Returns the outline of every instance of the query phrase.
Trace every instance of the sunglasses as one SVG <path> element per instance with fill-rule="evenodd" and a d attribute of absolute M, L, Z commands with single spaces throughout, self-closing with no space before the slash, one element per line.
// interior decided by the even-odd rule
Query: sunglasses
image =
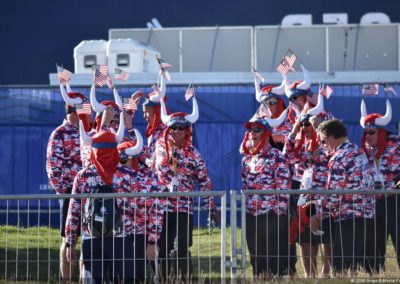
<path fill-rule="evenodd" d="M 171 128 L 170 129 L 174 131 L 184 131 L 188 129 L 188 128 L 187 126 L 177 125 L 173 125 L 169 127 Z"/>
<path fill-rule="evenodd" d="M 267 103 L 270 105 L 270 106 L 278 104 L 277 103 L 277 101 L 276 100 L 272 100 Z"/>
<path fill-rule="evenodd" d="M 249 132 L 259 133 L 263 131 L 263 129 L 259 128 L 251 128 L 246 130 Z"/>
<path fill-rule="evenodd" d="M 369 131 L 364 131 L 364 134 L 367 135 L 372 135 L 370 136 L 375 135 L 376 131 L 374 130 L 367 130 Z"/>
<path fill-rule="evenodd" d="M 290 102 L 294 102 L 300 97 L 298 96 L 293 96 L 289 99 Z"/>
<path fill-rule="evenodd" d="M 311 125 L 311 123 L 307 121 L 308 122 L 302 122 L 300 123 L 300 127 L 307 127 Z"/>

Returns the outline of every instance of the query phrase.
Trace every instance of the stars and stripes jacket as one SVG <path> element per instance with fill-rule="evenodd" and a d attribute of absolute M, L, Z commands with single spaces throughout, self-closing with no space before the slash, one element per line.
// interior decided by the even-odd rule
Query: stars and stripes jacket
<path fill-rule="evenodd" d="M 296 154 L 294 150 L 296 141 L 290 134 L 286 140 L 284 150 L 284 154 L 286 159 L 291 163 L 296 164 L 295 171 L 296 176 L 301 180 L 302 177 L 305 170 L 311 167 L 313 172 L 312 178 L 311 189 L 325 189 L 328 176 L 328 169 L 327 169 L 330 156 L 328 154 L 328 150 L 321 145 L 318 145 L 316 150 L 312 153 L 309 149 L 309 146 L 312 140 L 305 139 L 304 143 L 301 149 Z M 303 183 L 300 188 L 304 188 Z"/>
<path fill-rule="evenodd" d="M 121 237 L 136 233 L 136 231 L 146 231 L 149 241 L 157 241 L 162 228 L 163 212 L 162 204 L 150 204 L 148 221 L 144 229 L 141 220 L 135 221 L 135 214 L 141 208 L 138 208 L 138 198 L 121 197 L 117 199 L 117 205 L 120 209 L 122 225 L 122 230 L 114 237 Z M 158 192 L 157 182 L 140 172 L 136 172 L 126 166 L 118 165 L 117 170 L 113 177 L 112 185 L 113 192 L 118 193 L 145 192 Z M 76 243 L 78 233 L 77 231 L 81 221 L 82 231 L 81 235 L 83 239 L 91 238 L 88 228 L 88 220 L 85 216 L 84 210 L 87 199 L 72 198 L 70 202 L 66 223 L 65 235 L 68 243 L 72 245 Z M 77 173 L 75 178 L 72 191 L 73 194 L 90 193 L 94 192 L 98 187 L 105 185 L 100 176 L 95 166 L 91 165 Z M 140 213 L 136 216 L 140 219 Z"/>
<path fill-rule="evenodd" d="M 67 194 L 71 192 L 74 178 L 77 173 L 82 167 L 80 152 L 80 140 L 79 129 L 77 125 L 71 123 L 64 119 L 64 122 L 51 133 L 47 147 L 47 152 L 46 169 L 50 185 L 57 194 Z"/>
<path fill-rule="evenodd" d="M 280 151 L 270 146 L 268 142 L 261 150 L 259 154 L 253 155 L 244 155 L 242 159 L 242 168 L 241 172 L 242 178 L 242 190 L 258 190 L 262 191 L 275 190 L 289 190 L 291 187 L 290 172 L 284 156 Z M 269 212 L 273 212 L 278 215 L 287 214 L 288 202 L 289 196 L 286 194 L 281 194 L 277 195 L 273 194 L 264 194 L 260 195 L 254 194 L 249 194 L 246 198 L 246 213 L 255 216 L 265 214 Z"/>
<path fill-rule="evenodd" d="M 381 174 L 383 178 L 383 189 L 388 190 L 395 190 L 395 185 L 394 178 L 400 174 L 400 137 L 393 135 L 388 135 L 386 141 L 387 145 L 382 155 L 378 161 L 375 160 L 372 148 L 367 148 L 367 154 L 369 161 L 370 166 L 374 174 Z M 382 194 L 375 196 L 379 199 L 383 198 Z"/>
<path fill-rule="evenodd" d="M 154 162 L 152 159 L 154 157 L 154 153 L 156 146 L 156 142 L 161 139 L 163 139 L 164 133 L 166 129 L 167 128 L 165 124 L 160 123 L 158 127 L 153 134 L 149 137 L 148 138 L 147 143 L 148 141 L 148 145 L 144 147 L 144 154 L 141 158 L 150 168 Z"/>
<path fill-rule="evenodd" d="M 368 160 L 363 150 L 353 143 L 347 141 L 337 147 L 331 157 L 328 164 L 328 178 L 326 190 L 339 190 L 343 191 L 350 190 L 373 190 L 374 186 L 373 175 L 368 163 Z M 357 194 L 345 194 L 341 195 L 335 194 L 323 195 L 319 196 L 320 203 L 317 207 L 317 215 L 322 216 L 332 215 L 335 220 L 345 220 L 353 218 L 373 218 L 375 213 L 375 200 L 373 195 Z"/>
<path fill-rule="evenodd" d="M 156 143 L 155 149 L 152 160 L 153 162 L 152 167 L 156 172 L 158 178 L 162 185 L 166 186 L 172 192 L 172 184 L 174 176 L 178 183 L 175 189 L 178 192 L 191 192 L 195 191 L 195 184 L 198 183 L 200 191 L 212 191 L 212 184 L 204 161 L 201 155 L 195 147 L 191 143 L 184 148 L 169 147 L 169 161 L 166 161 L 166 149 L 164 139 L 159 139 Z M 183 212 L 193 214 L 193 198 L 182 196 L 177 198 L 167 198 L 166 202 L 168 212 Z M 212 214 L 216 213 L 216 206 L 213 197 L 203 197 L 203 209 Z M 174 161 L 175 159 L 176 171 L 174 171 Z"/>

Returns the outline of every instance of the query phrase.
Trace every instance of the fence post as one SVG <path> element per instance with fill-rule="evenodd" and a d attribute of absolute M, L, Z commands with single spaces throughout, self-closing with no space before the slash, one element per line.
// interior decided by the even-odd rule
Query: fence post
<path fill-rule="evenodd" d="M 221 283 L 225 283 L 226 279 L 226 197 L 227 199 L 226 194 L 225 192 L 221 197 Z"/>
<path fill-rule="evenodd" d="M 241 271 L 242 269 L 241 278 L 242 280 L 246 280 L 246 196 L 243 190 L 241 193 Z"/>
<path fill-rule="evenodd" d="M 237 228 L 236 197 L 236 191 L 234 190 L 230 190 L 230 221 L 231 243 L 231 277 L 232 281 L 235 281 L 237 277 L 237 249 L 236 245 L 237 241 Z"/>

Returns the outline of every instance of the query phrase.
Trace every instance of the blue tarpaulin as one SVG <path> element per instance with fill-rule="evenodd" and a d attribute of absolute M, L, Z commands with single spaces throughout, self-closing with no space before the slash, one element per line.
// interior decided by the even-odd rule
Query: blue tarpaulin
<path fill-rule="evenodd" d="M 58 88 L 51 87 L 7 88 L 3 86 L 0 90 L 0 158 L 1 162 L 0 173 L 0 194 L 31 194 L 50 193 L 45 167 L 47 141 L 51 132 L 62 122 L 65 115 L 64 104 Z M 240 190 L 241 185 L 240 176 L 240 166 L 241 156 L 238 151 L 239 146 L 243 138 L 244 132 L 243 123 L 249 119 L 258 107 L 258 103 L 255 99 L 253 85 L 208 85 L 206 86 L 196 86 L 195 91 L 199 103 L 200 117 L 194 128 L 194 143 L 201 153 L 207 165 L 215 190 Z M 347 126 L 350 140 L 359 144 L 362 129 L 359 125 L 360 114 L 361 90 L 360 85 L 333 85 L 334 92 L 330 99 L 325 101 L 325 108 L 333 113 L 335 117 L 343 120 Z M 368 113 L 375 112 L 383 114 L 385 110 L 385 99 L 389 98 L 393 109 L 393 116 L 389 129 L 397 134 L 398 123 L 400 119 L 400 98 L 390 94 L 385 94 L 381 86 L 380 95 L 364 97 Z M 173 112 L 179 111 L 191 112 L 192 106 L 192 101 L 186 102 L 184 98 L 186 86 L 167 86 L 167 104 Z M 146 93 L 152 91 L 147 87 L 136 87 L 118 87 L 119 92 L 122 97 L 127 97 L 137 90 L 142 88 Z M 134 117 L 134 124 L 143 134 L 145 129 L 145 122 L 140 108 Z M 112 90 L 101 88 L 97 90 L 97 100 L 113 99 Z M 89 95 L 89 87 L 81 87 L 72 90 Z M 395 90 L 399 90 L 399 86 L 395 86 Z"/>

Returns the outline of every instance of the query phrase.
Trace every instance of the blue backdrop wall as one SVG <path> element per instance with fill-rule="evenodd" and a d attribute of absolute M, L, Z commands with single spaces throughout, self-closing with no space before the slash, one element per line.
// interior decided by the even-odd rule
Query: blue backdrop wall
<path fill-rule="evenodd" d="M 63 102 L 58 88 L 0 88 L 0 160 L 2 165 L 0 169 L 0 194 L 25 194 L 46 193 L 50 192 L 46 186 L 48 182 L 45 170 L 46 148 L 48 138 L 52 130 L 61 123 L 65 114 Z M 240 85 L 222 86 L 196 86 L 196 92 L 200 110 L 200 118 L 194 128 L 194 142 L 206 161 L 215 189 L 221 190 L 240 189 L 240 162 L 241 158 L 238 149 L 244 134 L 243 123 L 250 118 L 258 106 L 254 96 L 254 87 L 250 85 Z M 337 85 L 331 98 L 325 101 L 326 108 L 332 112 L 335 117 L 343 119 L 348 127 L 350 140 L 358 143 L 362 129 L 359 125 L 360 107 L 360 87 L 356 85 Z M 381 95 L 365 98 L 368 112 L 385 113 L 385 99 L 389 97 L 394 111 L 390 129 L 397 133 L 398 122 L 400 118 L 398 110 L 400 106 L 400 101 L 398 97 L 385 95 L 381 89 Z M 184 100 L 184 93 L 187 86 L 167 86 L 168 106 L 174 111 L 191 112 L 192 104 Z M 144 134 L 145 122 L 140 108 L 134 119 L 134 124 Z M 136 89 L 142 89 L 149 93 L 150 89 L 135 87 L 119 87 L 120 96 L 129 97 Z M 110 89 L 102 88 L 97 90 L 99 100 L 112 99 L 112 93 Z M 77 88 L 73 90 L 88 94 L 89 88 Z"/>
<path fill-rule="evenodd" d="M 58 88 L 0 88 L 0 194 L 14 195 L 23 194 L 48 194 L 53 192 L 49 189 L 45 166 L 47 141 L 51 132 L 61 123 L 65 114 L 63 101 Z M 240 174 L 240 166 L 241 156 L 237 150 L 244 136 L 243 123 L 249 119 L 258 107 L 254 94 L 254 87 L 250 85 L 208 85 L 195 88 L 200 110 L 200 118 L 194 127 L 194 142 L 206 161 L 215 190 L 240 190 L 241 185 Z M 59 226 L 57 201 L 28 202 L 24 201 L 0 202 L 0 224 L 28 224 L 32 225 L 45 224 Z M 343 119 L 348 128 L 350 140 L 358 144 L 362 130 L 359 124 L 361 95 L 359 85 L 335 85 L 332 97 L 324 103 L 326 107 L 335 117 Z M 386 96 L 381 89 L 379 96 L 365 97 L 368 112 L 385 113 L 385 98 L 390 99 L 394 111 L 392 121 L 389 127 L 396 134 L 400 117 L 400 98 L 392 95 Z M 168 105 L 172 111 L 191 112 L 192 104 L 184 100 L 185 86 L 167 86 Z M 120 95 L 126 98 L 139 88 L 150 93 L 150 88 L 137 86 L 119 88 Z M 140 108 L 134 119 L 134 125 L 144 134 L 145 122 Z M 97 89 L 98 100 L 113 99 L 111 90 L 105 88 Z M 196 215 L 195 220 L 204 225 L 206 221 L 206 214 Z M 85 94 L 89 94 L 89 88 L 73 88 Z M 52 214 L 46 208 L 56 209 Z M 8 209 L 24 209 L 13 211 Z M 395 86 L 398 92 L 400 86 Z M 42 209 L 32 214 L 38 208 Z M 29 215 L 27 209 L 31 210 Z"/>

